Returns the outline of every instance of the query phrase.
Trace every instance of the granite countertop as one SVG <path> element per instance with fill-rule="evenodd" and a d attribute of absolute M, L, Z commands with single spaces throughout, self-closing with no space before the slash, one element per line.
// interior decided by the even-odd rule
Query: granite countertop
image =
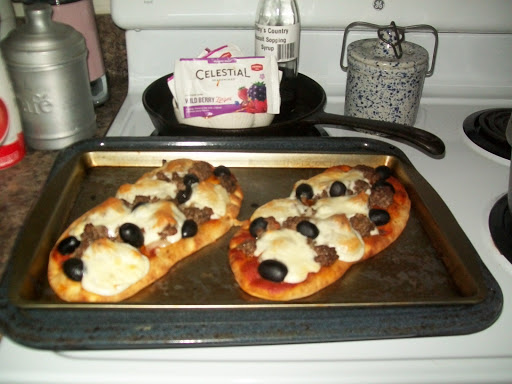
<path fill-rule="evenodd" d="M 57 156 L 60 151 L 41 151 L 28 148 L 25 156 L 20 162 L 9 168 L 0 171 L 0 209 L 1 213 L 0 218 L 0 276 L 2 276 L 12 251 L 17 235 L 32 207 L 35 203 Z M 123 101 L 126 94 L 126 79 L 111 78 L 109 82 L 110 99 L 103 105 L 96 108 L 97 130 L 95 137 L 103 137 L 106 133 Z"/>
<path fill-rule="evenodd" d="M 8 262 L 19 231 L 37 199 L 43 187 L 59 151 L 39 151 L 28 148 L 25 156 L 20 162 L 9 168 L 0 171 L 0 277 L 2 276 Z M 97 131 L 94 137 L 104 137 L 114 119 L 127 93 L 127 71 L 124 32 L 113 24 L 110 15 L 101 15 L 96 18 L 107 75 L 110 96 L 108 101 L 95 109 L 97 121 Z"/>

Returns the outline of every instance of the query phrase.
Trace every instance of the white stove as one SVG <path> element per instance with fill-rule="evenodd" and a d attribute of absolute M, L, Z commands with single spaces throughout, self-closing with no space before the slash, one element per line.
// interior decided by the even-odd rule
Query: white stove
<path fill-rule="evenodd" d="M 257 383 L 261 382 L 328 383 L 512 383 L 512 265 L 500 252 L 492 240 L 488 224 L 489 214 L 493 206 L 507 192 L 510 161 L 481 149 L 464 134 L 463 125 L 465 118 L 476 111 L 498 108 L 512 108 L 512 2 L 508 0 L 479 1 L 457 0 L 434 1 L 384 0 L 382 11 L 374 10 L 372 1 L 348 0 L 327 1 L 299 0 L 303 26 L 301 45 L 300 72 L 314 79 L 324 88 L 328 97 L 326 112 L 343 114 L 346 75 L 339 64 L 344 27 L 354 20 L 388 25 L 393 19 L 398 25 L 430 24 L 439 30 L 439 47 L 434 75 L 426 80 L 416 126 L 440 136 L 446 146 L 446 155 L 441 159 L 432 158 L 410 146 L 387 138 L 379 138 L 400 148 L 446 203 L 503 291 L 503 310 L 496 322 L 482 331 L 467 335 L 289 345 L 109 351 L 76 351 L 60 352 L 40 351 L 21 346 L 4 337 L 0 344 L 0 383 L 81 383 L 98 382 L 113 383 L 168 382 L 191 383 Z M 129 73 L 129 89 L 127 97 L 107 136 L 150 136 L 154 128 L 141 102 L 142 93 L 151 82 L 173 71 L 174 59 L 181 57 L 194 57 L 205 47 L 216 47 L 229 42 L 236 44 L 249 54 L 253 52 L 253 13 L 257 4 L 237 1 L 210 2 L 205 1 L 112 0 L 112 15 L 116 23 L 126 30 Z M 378 137 L 327 126 L 326 131 L 333 136 Z M 405 38 L 433 51 L 430 36 L 412 35 Z M 351 38 L 356 39 L 366 36 L 366 32 L 355 32 Z"/>

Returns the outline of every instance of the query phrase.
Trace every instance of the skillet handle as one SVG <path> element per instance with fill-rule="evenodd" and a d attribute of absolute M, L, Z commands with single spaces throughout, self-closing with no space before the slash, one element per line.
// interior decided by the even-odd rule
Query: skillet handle
<path fill-rule="evenodd" d="M 333 114 L 322 111 L 312 116 L 314 124 L 322 124 L 335 125 L 335 128 L 353 130 L 386 137 L 411 144 L 428 153 L 436 157 L 443 157 L 445 152 L 445 147 L 444 143 L 440 138 L 433 134 L 424 130 L 411 126 L 395 123 L 342 115 Z"/>

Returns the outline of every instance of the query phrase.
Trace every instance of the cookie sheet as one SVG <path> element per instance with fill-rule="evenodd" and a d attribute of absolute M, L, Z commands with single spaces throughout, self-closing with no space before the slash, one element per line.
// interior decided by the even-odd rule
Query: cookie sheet
<path fill-rule="evenodd" d="M 18 238 L 8 269 L 0 286 L 0 326 L 3 332 L 19 342 L 36 347 L 54 349 L 159 347 L 180 346 L 262 344 L 331 341 L 471 333 L 486 328 L 499 316 L 502 304 L 501 290 L 443 201 L 400 150 L 386 143 L 370 139 L 321 137 L 306 140 L 299 138 L 257 138 L 181 139 L 166 142 L 160 138 L 128 139 L 109 138 L 85 141 L 62 152 L 58 157 L 42 193 Z M 227 258 L 228 243 L 236 228 L 217 241 L 179 263 L 163 278 L 131 298 L 116 304 L 62 302 L 51 290 L 46 279 L 46 268 L 50 249 L 66 226 L 83 213 L 115 193 L 120 184 L 133 182 L 144 173 L 165 161 L 183 157 L 228 166 L 237 177 L 245 194 L 239 220 L 248 219 L 256 207 L 272 199 L 289 196 L 296 180 L 308 178 L 333 165 L 344 164 L 388 165 L 406 187 L 412 202 L 411 216 L 403 233 L 395 243 L 372 259 L 353 266 L 341 280 L 310 297 L 290 302 L 271 302 L 251 297 L 240 290 L 232 275 Z"/>

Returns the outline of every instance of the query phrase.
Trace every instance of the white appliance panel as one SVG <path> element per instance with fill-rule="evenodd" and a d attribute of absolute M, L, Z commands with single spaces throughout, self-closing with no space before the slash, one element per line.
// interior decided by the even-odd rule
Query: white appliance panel
<path fill-rule="evenodd" d="M 304 29 L 333 29 L 344 30 L 347 25 L 354 21 L 364 21 L 377 24 L 388 24 L 393 19 L 398 25 L 423 24 L 435 25 L 440 31 L 461 32 L 488 32 L 510 33 L 512 29 L 510 22 L 510 14 L 512 14 L 512 3 L 507 0 L 433 0 L 429 1 L 409 0 L 300 0 L 298 4 L 300 9 L 301 21 Z M 257 1 L 224 0 L 220 2 L 204 0 L 111 0 L 111 9 L 113 20 L 123 29 L 203 29 L 218 28 L 222 29 L 245 28 L 252 29 Z"/>

